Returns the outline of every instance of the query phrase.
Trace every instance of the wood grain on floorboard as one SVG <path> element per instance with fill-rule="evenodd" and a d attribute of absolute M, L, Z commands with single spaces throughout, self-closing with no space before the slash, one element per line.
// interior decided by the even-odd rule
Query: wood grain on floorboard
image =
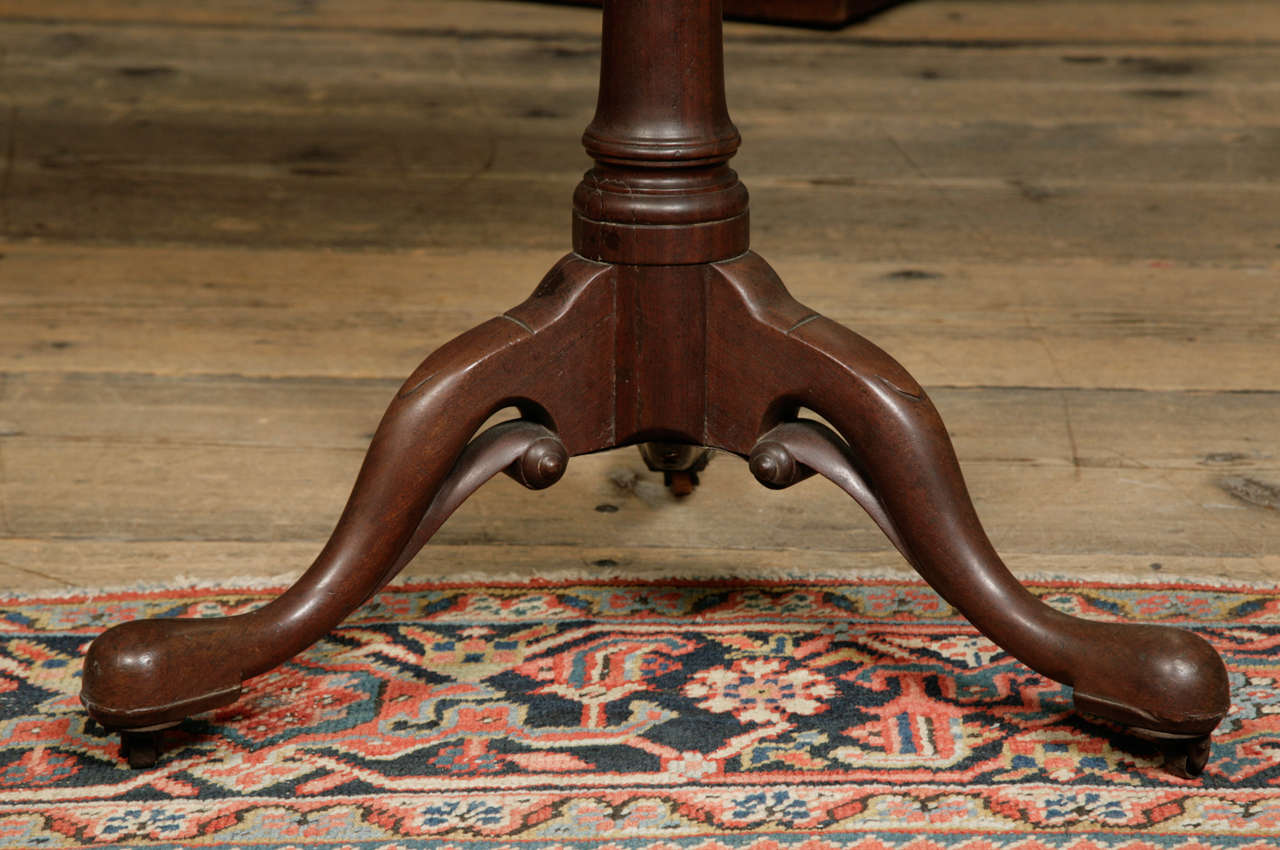
<path fill-rule="evenodd" d="M 568 198 L 586 162 L 577 140 L 594 107 L 599 12 L 502 2 L 315 4 L 217 2 L 175 7 L 157 0 L 0 0 L 0 155 L 0 588 L 39 590 L 196 576 L 293 575 L 315 555 L 340 511 L 369 435 L 397 384 L 432 347 L 524 299 L 568 243 Z M 1016 572 L 1145 578 L 1184 574 L 1272 582 L 1280 573 L 1280 203 L 1280 7 L 1255 3 L 922 0 L 835 34 L 738 24 L 727 27 L 730 107 L 746 141 L 734 164 L 753 193 L 754 243 L 801 301 L 877 341 L 918 375 L 947 419 L 980 513 Z M 854 504 L 817 481 L 778 495 L 759 488 L 736 459 L 717 458 L 695 497 L 678 504 L 630 450 L 574 460 L 564 483 L 535 495 L 499 479 L 462 508 L 408 573 L 542 575 L 569 568 L 640 575 L 906 570 Z"/>
<path fill-rule="evenodd" d="M 453 336 L 522 302 L 567 245 L 552 251 L 401 252 L 259 251 L 242 249 L 11 243 L 0 247 L 0 354 L 8 371 L 379 378 L 399 381 L 424 355 Z M 800 301 L 865 335 L 897 357 L 927 385 L 1234 391 L 1280 391 L 1280 264 L 1176 264 L 1160 260 L 1120 264 L 1081 258 L 1038 263 L 887 262 L 795 257 L 779 251 L 774 265 Z"/>

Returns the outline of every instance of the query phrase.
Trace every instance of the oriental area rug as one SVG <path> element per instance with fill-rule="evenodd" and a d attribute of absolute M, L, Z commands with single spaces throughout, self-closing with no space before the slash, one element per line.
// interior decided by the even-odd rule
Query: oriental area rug
<path fill-rule="evenodd" d="M 1275 850 L 1280 839 L 1280 592 L 1239 586 L 1040 582 L 1032 590 L 1072 614 L 1184 625 L 1214 642 L 1231 670 L 1234 707 L 1217 734 L 1206 773 L 1191 781 L 1164 772 L 1156 747 L 1071 713 L 1069 691 L 1029 671 L 988 642 L 924 585 L 894 580 L 597 580 L 411 584 L 386 590 L 322 643 L 247 685 L 241 702 L 171 729 L 159 767 L 131 772 L 118 757 L 116 738 L 88 720 L 77 701 L 80 660 L 89 641 L 107 625 L 138 617 L 197 617 L 242 613 L 273 595 L 268 589 L 194 587 L 0 598 L 0 848 L 92 846 L 498 850 L 1164 850 Z"/>

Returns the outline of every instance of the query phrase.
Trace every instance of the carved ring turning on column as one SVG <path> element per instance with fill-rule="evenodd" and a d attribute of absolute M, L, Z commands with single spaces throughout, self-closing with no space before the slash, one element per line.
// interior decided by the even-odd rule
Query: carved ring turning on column
<path fill-rule="evenodd" d="M 569 456 L 634 444 L 650 444 L 647 459 L 689 489 L 704 446 L 748 457 L 752 473 L 769 487 L 783 488 L 814 472 L 830 479 L 861 505 L 920 574 L 983 633 L 1036 671 L 1073 687 L 1076 707 L 1166 741 L 1173 770 L 1191 776 L 1205 767 L 1209 735 L 1230 708 L 1226 669 L 1210 644 L 1188 632 L 1165 627 L 1085 621 L 1053 610 L 1026 591 L 1000 562 L 976 517 L 946 431 L 924 391 L 903 368 L 873 344 L 794 301 L 766 263 L 749 250 L 748 194 L 728 164 L 740 142 L 725 105 L 718 0 L 605 0 L 600 99 L 583 141 L 595 162 L 574 195 L 573 252 L 556 265 L 525 303 L 464 334 L 428 357 L 405 383 L 379 425 L 342 517 L 316 561 L 290 589 L 258 611 L 225 619 L 131 621 L 111 629 L 92 644 L 85 663 L 82 699 L 91 716 L 123 734 L 122 749 L 134 767 L 155 763 L 165 726 L 236 699 L 245 680 L 279 664 L 317 641 L 404 567 L 453 510 L 487 479 L 502 470 L 534 489 L 559 479 Z M 513 406 L 521 417 L 477 436 L 477 429 L 495 412 Z M 801 408 L 818 412 L 834 429 L 798 418 Z"/>

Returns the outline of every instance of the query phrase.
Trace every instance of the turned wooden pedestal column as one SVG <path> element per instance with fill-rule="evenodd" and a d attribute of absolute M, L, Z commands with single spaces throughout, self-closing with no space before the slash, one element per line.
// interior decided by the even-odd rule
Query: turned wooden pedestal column
<path fill-rule="evenodd" d="M 458 337 L 428 357 L 406 382 L 383 417 L 336 530 L 310 569 L 281 596 L 255 612 L 230 618 L 136 621 L 116 626 L 93 643 L 85 663 L 82 699 L 91 716 L 124 733 L 124 748 L 134 766 L 155 763 L 164 726 L 238 698 L 243 681 L 278 665 L 325 635 L 402 568 L 468 494 L 501 470 L 534 489 L 558 481 L 570 456 L 632 444 L 661 443 L 646 455 L 669 474 L 689 473 L 704 446 L 745 457 L 761 483 L 779 489 L 815 473 L 827 477 L 859 503 L 923 577 L 991 639 L 1041 674 L 1070 685 L 1079 708 L 1169 742 L 1170 766 L 1184 774 L 1200 772 L 1208 755 L 1208 736 L 1230 707 L 1226 671 L 1211 646 L 1189 632 L 1164 627 L 1093 622 L 1058 613 L 1028 593 L 999 560 L 975 515 L 945 428 L 922 388 L 900 365 L 870 342 L 796 302 L 764 261 L 749 251 L 748 194 L 728 164 L 740 141 L 725 104 L 718 0 L 606 0 L 599 108 L 583 139 L 595 163 L 574 193 L 573 250 L 552 269 L 526 302 Z M 476 435 L 490 414 L 516 407 L 521 418 Z M 800 416 L 814 410 L 835 429 Z"/>

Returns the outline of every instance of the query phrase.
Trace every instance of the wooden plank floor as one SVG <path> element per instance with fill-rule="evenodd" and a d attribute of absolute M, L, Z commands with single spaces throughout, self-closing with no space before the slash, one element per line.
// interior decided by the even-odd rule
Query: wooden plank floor
<path fill-rule="evenodd" d="M 177 6 L 157 0 L 0 0 L 0 587 L 35 590 L 165 579 L 296 573 L 307 565 L 337 518 L 371 432 L 400 379 L 434 346 L 521 300 L 568 245 L 568 199 L 586 161 L 577 140 L 593 109 L 599 11 L 508 2 L 212 2 Z M 952 430 L 979 511 L 1015 573 L 1280 578 L 1280 6 L 1255 1 L 925 0 L 904 4 L 860 27 L 834 33 L 728 25 L 729 103 L 746 142 L 735 164 L 753 193 L 754 243 L 801 300 L 886 346 L 927 386 Z M 410 569 L 414 575 L 486 571 L 527 575 L 596 568 L 630 574 L 901 570 L 901 560 L 851 502 L 817 480 L 780 495 L 756 486 L 737 459 L 718 457 L 694 497 L 676 503 L 631 449 L 573 461 L 561 485 L 533 495 L 500 478 L 463 507 Z"/>

